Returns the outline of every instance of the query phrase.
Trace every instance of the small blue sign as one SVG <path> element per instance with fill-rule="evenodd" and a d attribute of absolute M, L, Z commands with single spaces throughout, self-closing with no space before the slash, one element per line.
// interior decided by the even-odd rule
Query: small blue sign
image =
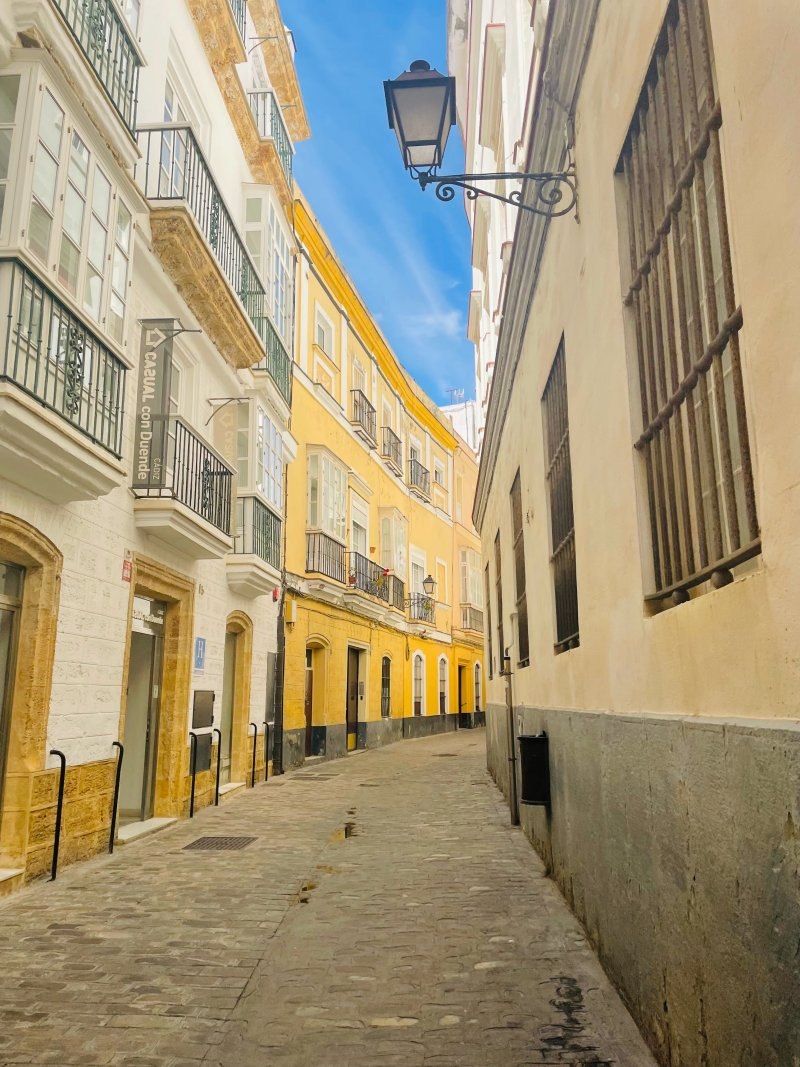
<path fill-rule="evenodd" d="M 195 640 L 194 665 L 194 672 L 203 674 L 205 665 L 206 645 L 206 638 L 197 636 Z"/>

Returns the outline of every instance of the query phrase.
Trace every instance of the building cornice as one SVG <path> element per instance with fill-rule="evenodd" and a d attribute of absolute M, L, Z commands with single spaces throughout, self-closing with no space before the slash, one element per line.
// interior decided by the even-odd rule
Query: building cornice
<path fill-rule="evenodd" d="M 551 0 L 533 109 L 525 168 L 526 172 L 563 171 L 568 152 L 564 134 L 568 118 L 573 118 L 600 0 Z M 528 212 L 518 212 L 488 407 L 472 518 L 477 529 L 481 531 L 516 372 L 536 291 L 551 219 Z M 533 202 L 536 194 L 534 183 L 528 183 L 524 195 L 526 202 Z"/>

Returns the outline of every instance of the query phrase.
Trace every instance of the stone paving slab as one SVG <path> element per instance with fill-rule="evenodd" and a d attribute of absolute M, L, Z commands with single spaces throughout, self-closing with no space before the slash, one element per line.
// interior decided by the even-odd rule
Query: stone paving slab
<path fill-rule="evenodd" d="M 655 1064 L 566 905 L 519 830 L 508 827 L 508 814 L 486 772 L 482 731 L 410 741 L 325 765 L 325 777 L 302 770 L 231 798 L 227 803 L 100 859 L 67 869 L 55 883 L 39 883 L 0 904 L 0 1067 L 30 1064 L 137 1067 L 383 1067 L 544 1067 L 552 1065 L 651 1067 Z M 184 849 L 201 836 L 255 836 L 242 851 L 210 852 Z"/>

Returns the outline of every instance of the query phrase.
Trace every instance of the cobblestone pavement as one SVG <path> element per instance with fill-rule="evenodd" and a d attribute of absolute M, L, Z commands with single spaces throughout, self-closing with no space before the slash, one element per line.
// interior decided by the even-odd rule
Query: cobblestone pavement
<path fill-rule="evenodd" d="M 152 837 L 63 872 L 55 884 L 42 882 L 0 904 L 0 1064 L 121 1065 L 128 1067 L 391 1067 L 530 1067 L 547 1063 L 653 1067 L 653 1061 L 567 907 L 521 833 L 508 827 L 507 811 L 485 770 L 483 732 L 465 731 L 356 755 L 278 778 Z M 195 839 L 213 834 L 256 837 L 241 852 L 184 850 Z"/>

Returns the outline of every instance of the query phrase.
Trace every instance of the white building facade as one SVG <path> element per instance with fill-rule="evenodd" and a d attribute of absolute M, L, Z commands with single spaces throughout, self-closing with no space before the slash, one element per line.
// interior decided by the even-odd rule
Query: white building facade
<path fill-rule="evenodd" d="M 290 422 L 293 319 L 292 142 L 309 134 L 293 64 L 293 44 L 273 0 L 218 0 L 201 6 L 177 0 L 78 3 L 73 0 L 10 1 L 0 18 L 0 539 L 0 892 L 44 871 L 52 851 L 57 770 L 62 754 L 67 766 L 62 851 L 64 861 L 92 854 L 109 841 L 116 763 L 122 758 L 119 821 L 123 838 L 186 813 L 195 764 L 194 806 L 212 801 L 217 759 L 224 793 L 246 781 L 256 723 L 258 763 L 265 766 L 264 722 L 273 719 L 281 589 L 285 465 L 295 455 Z"/>

